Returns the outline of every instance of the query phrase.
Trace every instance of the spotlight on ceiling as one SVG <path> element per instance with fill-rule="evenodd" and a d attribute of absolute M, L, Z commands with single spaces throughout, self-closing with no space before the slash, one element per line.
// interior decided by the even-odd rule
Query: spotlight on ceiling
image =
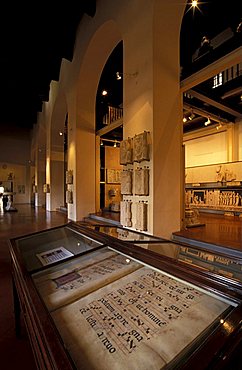
<path fill-rule="evenodd" d="M 101 94 L 103 95 L 101 96 L 106 96 L 108 94 L 107 90 L 103 90 Z"/>
<path fill-rule="evenodd" d="M 222 127 L 221 121 L 216 127 L 217 130 L 221 129 Z"/>
<path fill-rule="evenodd" d="M 192 110 L 191 113 L 188 118 L 189 120 L 193 120 L 195 117 L 195 115 Z"/>
<path fill-rule="evenodd" d="M 116 78 L 117 80 L 121 80 L 123 78 L 130 78 L 137 77 L 138 73 L 139 72 L 130 73 L 126 73 L 116 72 Z"/>
<path fill-rule="evenodd" d="M 116 78 L 117 80 L 121 80 L 122 78 L 120 72 L 116 72 Z"/>
<path fill-rule="evenodd" d="M 204 125 L 207 126 L 212 123 L 211 122 L 211 121 L 209 117 L 208 116 L 207 121 L 205 121 Z"/>

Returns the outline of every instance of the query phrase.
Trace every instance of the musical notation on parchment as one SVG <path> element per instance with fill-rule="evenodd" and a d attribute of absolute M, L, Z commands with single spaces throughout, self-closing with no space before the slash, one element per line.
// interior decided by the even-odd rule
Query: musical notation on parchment
<path fill-rule="evenodd" d="M 95 370 L 137 370 L 147 370 L 152 365 L 152 369 L 159 370 L 179 355 L 181 351 L 188 347 L 202 333 L 229 307 L 229 303 L 222 300 L 218 297 L 209 295 L 204 291 L 163 273 L 148 267 L 144 266 L 108 284 L 66 306 L 52 312 L 52 316 L 65 344 L 76 364 L 76 368 L 88 368 L 90 360 Z"/>

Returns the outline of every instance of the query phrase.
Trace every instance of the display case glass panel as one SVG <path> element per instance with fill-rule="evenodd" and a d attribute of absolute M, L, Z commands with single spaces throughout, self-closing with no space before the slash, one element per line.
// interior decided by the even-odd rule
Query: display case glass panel
<path fill-rule="evenodd" d="M 32 274 L 33 281 L 48 309 L 51 311 L 59 307 L 67 304 L 109 283 L 141 267 L 139 263 L 134 261 L 129 258 L 117 253 L 109 248 L 105 247 L 101 249 L 64 262 L 36 273 Z"/>
<path fill-rule="evenodd" d="M 204 249 L 196 247 L 188 246 L 183 245 L 172 242 L 166 242 L 154 243 L 148 242 L 150 243 L 134 243 L 138 246 L 150 250 L 159 254 L 167 257 L 174 258 L 187 264 L 196 266 L 203 269 L 217 273 L 220 275 L 239 281 L 242 281 L 242 259 L 230 256 L 226 256 L 218 253 L 214 253 Z"/>
<path fill-rule="evenodd" d="M 105 271 L 109 270 L 110 262 L 108 258 L 103 260 L 102 270 L 105 274 L 99 273 L 99 266 L 98 251 L 89 253 L 91 263 L 96 272 L 91 283 L 92 287 L 89 292 L 83 283 L 84 290 L 68 305 L 64 299 L 60 307 L 51 311 L 51 315 L 69 353 L 78 369 L 117 370 L 130 369 L 160 369 L 180 363 L 183 358 L 188 358 L 198 346 L 204 342 L 210 333 L 219 327 L 237 304 L 230 300 L 200 288 L 163 271 L 159 270 L 140 262 L 133 261 L 134 270 L 123 268 L 122 274 L 118 276 L 116 268 L 110 274 Z M 46 294 L 40 288 L 40 280 L 44 281 L 47 270 L 40 274 L 34 274 L 33 279 L 42 297 Z M 54 288 L 59 289 L 56 275 L 46 274 L 46 281 L 51 281 Z M 130 261 L 130 257 L 115 252 L 115 259 L 119 256 Z M 113 253 L 114 250 L 105 248 L 105 253 Z M 86 265 L 83 270 L 88 272 L 89 267 Z M 87 264 L 87 258 L 82 259 Z"/>
<path fill-rule="evenodd" d="M 158 242 L 164 239 L 147 234 L 139 232 L 138 232 L 124 228 L 113 226 L 100 225 L 96 224 L 97 225 L 91 224 L 85 224 L 85 227 L 87 227 L 105 234 L 116 238 L 120 240 L 127 241 L 134 241 L 145 242 L 149 241 Z"/>
<path fill-rule="evenodd" d="M 75 255 L 86 252 L 92 249 L 98 247 L 103 244 L 95 240 L 65 226 L 47 231 L 42 232 L 21 238 L 16 240 L 16 244 L 25 265 L 28 271 L 32 271 L 68 258 Z"/>

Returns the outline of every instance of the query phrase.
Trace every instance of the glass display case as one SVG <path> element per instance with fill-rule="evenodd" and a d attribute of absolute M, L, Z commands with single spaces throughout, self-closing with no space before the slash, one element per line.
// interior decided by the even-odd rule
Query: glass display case
<path fill-rule="evenodd" d="M 178 369 L 206 369 L 213 364 L 221 368 L 237 361 L 239 344 L 241 339 L 242 288 L 239 282 L 233 282 L 233 287 L 216 281 L 216 276 L 205 274 L 200 269 L 189 267 L 183 263 L 175 263 L 179 255 L 178 244 L 172 243 L 175 252 L 169 256 L 153 250 L 163 245 L 164 249 L 170 249 L 169 241 L 149 242 L 140 244 L 125 242 L 108 234 L 73 223 L 60 227 L 23 237 L 10 240 L 16 321 L 17 327 L 21 306 L 37 363 L 39 369 L 78 369 L 115 370 Z M 47 255 L 61 247 L 73 254 L 50 263 L 42 263 L 38 255 Z M 152 246 L 150 252 L 146 246 Z"/>
<path fill-rule="evenodd" d="M 138 246 L 154 252 L 166 257 L 168 257 L 199 268 L 208 271 L 214 272 L 218 274 L 229 278 L 238 281 L 242 282 L 242 252 L 241 257 L 237 256 L 230 255 L 228 248 L 227 254 L 223 253 L 216 253 L 207 249 L 194 246 L 189 246 L 184 244 L 180 244 L 170 241 L 160 241 L 159 243 L 155 243 L 151 242 L 147 243 L 134 243 Z"/>
<path fill-rule="evenodd" d="M 59 227 L 54 229 L 23 237 L 16 240 L 16 246 L 18 251 L 21 255 L 24 264 L 28 271 L 32 271 L 57 262 L 71 257 L 81 253 L 84 253 L 91 249 L 99 247 L 102 243 L 99 242 L 83 234 L 81 234 L 67 226 Z"/>
<path fill-rule="evenodd" d="M 124 228 L 111 225 L 102 225 L 92 222 L 93 223 L 83 222 L 79 222 L 79 224 L 108 235 L 123 241 L 127 241 L 145 249 L 155 252 L 164 256 L 178 260 L 190 265 L 196 266 L 202 269 L 214 272 L 220 275 L 242 282 L 242 252 L 231 250 L 228 248 L 223 248 L 213 245 L 209 246 L 189 245 L 185 243 L 168 240 L 163 238 Z"/>
<path fill-rule="evenodd" d="M 156 242 L 160 242 L 161 240 L 165 240 L 165 239 L 151 235 L 147 233 L 144 233 L 132 230 L 122 227 L 120 227 L 112 225 L 101 225 L 97 223 L 79 222 L 78 223 L 78 224 L 92 229 L 121 240 L 126 241 L 137 241 L 140 243 L 144 242 L 145 244 L 149 241 Z"/>

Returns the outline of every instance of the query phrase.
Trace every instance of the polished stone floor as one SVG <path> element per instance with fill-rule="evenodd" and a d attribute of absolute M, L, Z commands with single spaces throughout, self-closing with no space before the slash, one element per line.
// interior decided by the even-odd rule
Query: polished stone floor
<path fill-rule="evenodd" d="M 242 251 L 242 217 L 236 216 L 226 216 L 218 214 L 204 213 L 200 212 L 199 221 L 205 225 L 196 227 L 188 228 L 184 230 L 177 231 L 173 233 L 174 235 L 181 236 L 188 239 L 217 245 L 234 249 Z"/>
<path fill-rule="evenodd" d="M 33 208 L 28 205 L 17 205 L 18 212 L 0 212 L 0 347 L 1 369 L 6 370 L 24 369 L 25 370 L 35 370 L 36 368 L 31 348 L 25 328 L 22 322 L 22 333 L 21 338 L 16 338 L 15 332 L 11 273 L 10 266 L 10 257 L 8 243 L 9 239 L 15 237 L 56 226 L 63 224 L 67 222 L 67 218 L 64 213 L 56 212 L 48 212 L 42 208 Z"/>
<path fill-rule="evenodd" d="M 9 246 L 8 242 L 10 238 L 21 236 L 34 232 L 65 224 L 68 220 L 66 214 L 61 212 L 49 212 L 42 208 L 28 205 L 17 205 L 17 212 L 0 212 L 0 308 L 1 312 L 0 319 L 0 344 L 1 364 L 7 364 L 6 369 L 14 369 L 35 370 L 36 368 L 32 352 L 25 329 L 23 324 L 22 337 L 19 339 L 16 338 L 14 328 L 14 321 L 13 302 L 10 263 Z M 242 250 L 242 218 L 237 217 L 227 217 L 219 215 L 200 213 L 200 221 L 206 225 L 174 232 L 176 234 L 188 238 Z M 104 219 L 119 223 L 119 213 L 108 212 L 110 213 L 100 213 L 97 215 Z"/>

